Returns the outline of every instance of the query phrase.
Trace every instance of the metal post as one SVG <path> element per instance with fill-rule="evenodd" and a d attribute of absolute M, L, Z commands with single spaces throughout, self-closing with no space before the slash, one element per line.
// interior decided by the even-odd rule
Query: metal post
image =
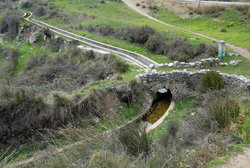
<path fill-rule="evenodd" d="M 220 41 L 219 47 L 219 51 L 218 56 L 220 59 L 224 59 L 226 51 L 225 50 L 225 46 L 226 42 L 224 41 Z"/>

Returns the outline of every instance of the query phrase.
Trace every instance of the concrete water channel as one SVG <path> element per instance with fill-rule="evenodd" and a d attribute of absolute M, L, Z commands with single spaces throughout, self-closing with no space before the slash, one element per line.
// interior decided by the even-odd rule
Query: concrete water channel
<path fill-rule="evenodd" d="M 173 109 L 174 105 L 174 102 L 172 102 L 172 98 L 173 96 L 170 90 L 165 88 L 161 88 L 160 90 L 159 88 L 156 94 L 156 97 L 153 102 L 151 106 L 147 112 L 138 120 L 136 121 L 138 122 L 144 127 L 145 127 L 146 132 L 149 132 L 159 126 L 164 120 L 168 115 L 170 110 Z"/>

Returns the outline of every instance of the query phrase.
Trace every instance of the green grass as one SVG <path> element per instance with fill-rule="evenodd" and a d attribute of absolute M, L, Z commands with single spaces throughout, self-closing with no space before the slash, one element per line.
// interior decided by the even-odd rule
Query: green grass
<path fill-rule="evenodd" d="M 224 57 L 226 58 L 222 61 L 228 63 L 232 60 L 242 60 L 242 62 L 241 62 L 236 66 L 229 65 L 227 66 L 212 67 L 208 69 L 220 71 L 226 73 L 239 75 L 243 75 L 248 78 L 250 78 L 250 73 L 249 68 L 250 64 L 250 60 L 246 59 L 247 58 L 234 56 L 232 57 Z M 157 69 L 160 71 L 162 71 L 169 72 L 173 70 L 173 68 L 171 67 L 162 67 Z M 182 70 L 187 69 L 189 71 L 194 72 L 199 71 L 199 68 L 177 68 L 175 69 Z"/>
<path fill-rule="evenodd" d="M 87 93 L 89 89 L 93 89 L 97 90 L 100 89 L 105 88 L 116 85 L 123 83 L 124 83 L 124 81 L 128 82 L 133 79 L 135 79 L 135 76 L 141 72 L 133 71 L 139 68 L 135 67 L 130 67 L 130 70 L 126 72 L 121 74 L 122 79 L 120 79 L 115 76 L 108 79 L 107 79 L 100 81 L 93 82 L 84 86 L 81 88 L 73 92 L 75 93 L 72 94 L 81 95 L 82 95 Z"/>
<path fill-rule="evenodd" d="M 86 30 L 77 30 L 73 28 L 80 25 L 86 26 L 91 25 L 109 25 L 115 28 L 123 26 L 144 26 L 146 25 L 154 28 L 158 31 L 170 37 L 173 37 L 177 35 L 184 37 L 193 37 L 197 38 L 197 40 L 191 40 L 188 38 L 189 42 L 196 45 L 200 41 L 204 41 L 209 42 L 209 40 L 177 29 L 164 25 L 152 20 L 145 17 L 139 14 L 128 8 L 125 4 L 117 2 L 107 1 L 103 4 L 100 3 L 100 1 L 96 0 L 91 1 L 87 0 L 77 0 L 73 2 L 65 0 L 54 0 L 53 3 L 60 7 L 64 14 L 66 14 L 73 19 L 70 24 L 63 23 L 63 19 L 53 18 L 47 19 L 48 15 L 38 19 L 43 20 L 48 23 L 52 25 L 60 27 L 75 33 L 79 35 L 83 36 L 109 44 L 132 51 L 138 52 L 159 63 L 164 63 L 169 61 L 166 57 L 152 54 L 144 48 L 138 45 L 129 43 L 129 42 L 118 40 L 114 38 L 110 37 L 103 37 L 99 35 L 87 32 Z M 78 18 L 78 14 L 85 13 L 92 15 L 97 17 L 92 20 Z M 97 6 L 90 9 L 88 6 Z"/>
<path fill-rule="evenodd" d="M 0 156 L 1 160 L 4 158 L 4 161 L 5 163 L 12 163 L 20 161 L 28 158 L 31 157 L 34 151 L 40 150 L 42 149 L 42 145 L 38 144 L 32 144 L 32 143 L 24 147 L 20 147 L 19 149 L 15 149 L 14 151 L 10 152 L 8 152 Z M 3 161 L 0 161 L 1 162 L 3 162 Z"/>
<path fill-rule="evenodd" d="M 242 112 L 245 116 L 245 118 L 243 124 L 239 125 L 238 127 L 238 131 L 242 136 L 244 140 L 245 145 L 246 144 L 250 144 L 250 99 L 247 100 L 247 101 L 243 103 L 242 108 L 243 109 Z"/>
<path fill-rule="evenodd" d="M 226 162 L 229 158 L 227 155 L 226 157 L 222 157 L 222 158 L 215 159 L 206 164 L 206 168 L 213 168 L 219 165 L 225 164 Z"/>
<path fill-rule="evenodd" d="M 174 109 L 170 111 L 169 115 L 166 118 L 163 123 L 156 128 L 152 133 L 154 137 L 159 137 L 165 133 L 166 132 L 167 124 L 170 120 L 174 119 L 179 120 L 181 120 L 181 117 L 188 114 L 190 111 L 194 111 L 196 110 L 196 106 L 193 104 L 192 99 L 192 98 L 187 97 L 177 102 L 176 103 Z"/>
<path fill-rule="evenodd" d="M 44 20 L 52 25 L 60 27 L 80 35 L 109 44 L 142 54 L 159 63 L 163 63 L 170 62 L 170 60 L 164 56 L 155 55 L 151 53 L 144 48 L 138 45 L 129 43 L 129 42 L 116 39 L 113 37 L 104 37 L 97 34 L 87 32 L 86 30 L 77 30 L 73 28 L 79 25 L 87 26 L 91 24 L 94 25 L 103 25 L 101 24 L 109 25 L 116 28 L 123 26 L 138 26 L 147 25 L 168 36 L 172 37 L 178 35 L 187 38 L 190 43 L 194 45 L 201 41 L 210 42 L 211 41 L 187 32 L 184 32 L 159 23 L 149 19 L 131 10 L 124 3 L 106 1 L 107 3 L 102 4 L 97 0 L 90 1 L 86 0 L 77 0 L 73 2 L 65 0 L 55 0 L 52 2 L 66 14 L 72 18 L 72 24 L 66 24 L 61 20 L 57 18 L 55 19 L 45 19 L 47 16 L 38 19 Z M 249 23 L 244 20 L 242 15 L 234 10 L 230 9 L 226 10 L 219 18 L 213 18 L 206 16 L 194 19 L 183 19 L 179 17 L 173 12 L 161 8 L 160 10 L 151 14 L 153 15 L 161 20 L 189 30 L 196 31 L 218 38 L 223 37 L 224 40 L 237 45 L 234 41 L 241 44 L 239 46 L 247 48 L 249 44 L 250 34 L 247 30 L 250 28 Z M 250 61 L 242 57 L 225 58 L 225 61 L 228 62 L 233 59 L 240 59 L 244 61 L 237 66 L 229 66 L 214 68 L 215 69 L 227 73 L 231 73 L 239 75 L 243 75 L 250 77 L 249 67 L 250 65 Z M 92 20 L 78 18 L 78 14 L 86 13 L 97 17 Z M 227 28 L 228 32 L 224 33 L 219 32 L 220 28 L 227 25 L 232 22 L 234 26 Z M 164 67 L 158 70 L 171 71 L 173 68 Z M 191 68 L 184 68 L 193 71 L 197 71 L 197 69 Z M 190 39 L 190 37 L 195 37 L 197 40 Z M 88 6 L 97 6 L 92 8 Z M 217 20 L 222 20 L 222 23 Z"/>
<path fill-rule="evenodd" d="M 211 17 L 207 15 L 201 17 L 188 19 L 184 19 L 178 16 L 178 14 L 172 11 L 165 9 L 161 8 L 156 12 L 152 12 L 151 14 L 158 19 L 170 24 L 192 31 L 201 33 L 218 39 L 224 40 L 227 42 L 241 47 L 250 49 L 250 35 L 249 31 L 250 27 L 250 21 L 245 19 L 243 15 L 239 12 L 231 8 L 227 8 L 219 17 L 215 18 Z M 227 30 L 227 32 L 221 32 L 219 31 L 223 28 Z"/>
<path fill-rule="evenodd" d="M 33 45 L 30 44 L 24 41 L 11 41 L 7 43 L 2 45 L 5 48 L 12 48 L 18 51 L 20 55 L 18 59 L 18 63 L 17 68 L 15 71 L 15 74 L 21 73 L 26 65 L 29 58 L 34 55 L 44 53 L 49 55 L 50 56 L 54 56 L 58 54 L 58 53 L 53 52 L 49 49 L 43 49 L 41 44 Z M 1 58 L 0 60 L 1 62 Z"/>

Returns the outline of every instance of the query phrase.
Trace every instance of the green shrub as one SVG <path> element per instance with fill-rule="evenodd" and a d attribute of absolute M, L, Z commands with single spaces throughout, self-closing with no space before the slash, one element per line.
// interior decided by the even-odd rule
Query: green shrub
<path fill-rule="evenodd" d="M 168 147 L 169 139 L 169 135 L 167 130 L 160 138 L 159 140 L 159 144 L 163 145 L 164 147 Z"/>
<path fill-rule="evenodd" d="M 208 56 L 211 57 L 218 57 L 219 51 L 218 50 L 218 46 L 215 44 L 213 44 L 209 46 L 208 49 Z"/>
<path fill-rule="evenodd" d="M 223 88 L 224 84 L 223 78 L 222 77 L 218 72 L 214 71 L 210 71 L 206 73 L 202 76 L 202 78 L 200 84 L 200 90 L 203 92 L 205 92 L 209 90 L 219 90 Z"/>
<path fill-rule="evenodd" d="M 115 32 L 114 28 L 113 28 L 110 26 L 103 25 L 99 27 L 98 30 L 99 34 L 103 35 L 104 36 L 109 36 L 114 34 Z"/>
<path fill-rule="evenodd" d="M 193 13 L 200 14 L 209 15 L 213 17 L 218 17 L 224 10 L 225 12 L 225 8 L 224 6 L 216 5 L 211 5 L 207 6 L 203 6 L 199 8 L 193 8 L 191 7 L 189 8 L 190 12 L 195 12 Z"/>
<path fill-rule="evenodd" d="M 225 7 L 224 6 L 216 5 L 213 5 L 209 6 L 205 6 L 202 8 L 203 14 L 207 14 L 212 16 L 215 17 L 219 16 L 225 9 Z"/>
<path fill-rule="evenodd" d="M 180 126 L 180 122 L 177 120 L 170 120 L 168 124 L 167 130 L 169 135 L 174 139 L 175 138 L 177 133 Z"/>
<path fill-rule="evenodd" d="M 242 13 L 246 18 L 250 19 L 250 6 L 244 5 L 236 5 L 231 7 L 235 8 L 237 11 L 238 11 Z"/>
<path fill-rule="evenodd" d="M 212 117 L 218 124 L 219 128 L 223 128 L 227 127 L 230 122 L 233 121 L 239 116 L 240 112 L 240 107 L 239 102 L 234 99 L 232 99 L 225 97 L 217 97 L 219 98 L 215 98 L 208 104 L 207 105 L 208 110 Z"/>
<path fill-rule="evenodd" d="M 166 45 L 165 43 L 166 39 L 165 37 L 159 34 L 155 34 L 155 35 L 150 36 L 146 43 L 145 44 L 145 48 L 152 52 L 158 54 L 162 54 L 160 55 L 164 54 L 164 48 Z"/>
<path fill-rule="evenodd" d="M 191 58 L 189 56 L 184 53 L 182 53 L 179 51 L 174 49 L 170 49 L 170 52 L 169 50 L 167 57 L 168 55 L 168 58 L 174 61 L 187 62 L 189 62 L 187 61 Z"/>
<path fill-rule="evenodd" d="M 1 20 L 0 21 L 0 33 L 7 33 L 7 36 L 8 40 L 14 40 L 18 34 L 18 30 L 20 25 L 20 20 L 19 16 L 11 14 L 12 15 L 7 15 Z"/>
<path fill-rule="evenodd" d="M 129 65 L 124 61 L 120 60 L 116 60 L 115 63 L 115 69 L 116 69 L 121 73 L 127 72 L 129 69 Z"/>
<path fill-rule="evenodd" d="M 129 154 L 133 156 L 138 156 L 141 154 L 143 154 L 145 156 L 149 154 L 151 145 L 151 139 L 148 137 L 144 128 L 138 124 L 134 124 L 127 126 L 119 130 L 118 134 L 118 138 L 120 142 L 121 142 L 128 153 Z"/>

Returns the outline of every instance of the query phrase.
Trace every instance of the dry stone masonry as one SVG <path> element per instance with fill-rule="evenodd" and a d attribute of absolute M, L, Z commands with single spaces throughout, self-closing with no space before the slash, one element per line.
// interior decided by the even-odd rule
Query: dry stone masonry
<path fill-rule="evenodd" d="M 221 66 L 226 66 L 231 65 L 235 66 L 239 64 L 242 61 L 240 60 L 232 60 L 228 63 L 224 62 L 220 62 L 222 61 L 218 58 L 208 58 L 204 59 L 199 60 L 201 61 L 189 62 L 183 62 L 175 61 L 170 63 L 160 64 L 155 67 L 155 68 L 166 67 L 183 68 L 196 67 L 194 68 L 203 67 L 207 65 L 214 66 L 214 67 Z"/>
<path fill-rule="evenodd" d="M 165 88 L 169 88 L 173 94 L 178 94 L 181 92 L 187 92 L 198 89 L 200 81 L 202 77 L 202 75 L 209 71 L 204 69 L 197 72 L 191 72 L 186 70 L 182 71 L 176 70 L 169 72 L 156 71 L 156 70 L 149 71 L 143 74 L 140 74 L 136 76 L 142 83 L 151 88 L 151 89 L 156 91 L 157 89 L 165 87 Z M 247 78 L 243 76 L 232 75 L 224 73 L 219 72 L 223 78 L 225 83 L 225 89 L 234 90 L 240 90 L 244 92 L 247 91 L 249 94 L 250 90 L 250 79 Z"/>

